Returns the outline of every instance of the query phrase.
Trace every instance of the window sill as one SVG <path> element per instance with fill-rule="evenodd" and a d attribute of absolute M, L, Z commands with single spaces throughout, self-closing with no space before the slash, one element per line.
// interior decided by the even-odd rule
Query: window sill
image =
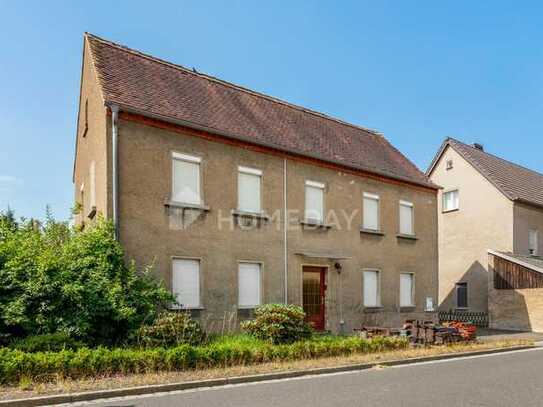
<path fill-rule="evenodd" d="M 332 226 L 328 224 L 321 222 L 313 220 L 305 219 L 306 220 L 301 220 L 300 223 L 301 225 L 307 228 L 309 228 L 330 229 Z"/>
<path fill-rule="evenodd" d="M 205 307 L 202 306 L 190 307 L 171 306 L 169 307 L 170 311 L 183 311 L 200 310 L 205 310 Z"/>
<path fill-rule="evenodd" d="M 164 204 L 164 206 L 174 208 L 186 209 L 193 210 L 197 210 L 201 211 L 206 212 L 210 211 L 210 207 L 202 204 L 197 204 L 185 203 L 173 201 L 167 199 Z"/>
<path fill-rule="evenodd" d="M 233 216 L 237 217 L 241 217 L 252 218 L 261 219 L 266 221 L 270 219 L 270 217 L 263 212 L 257 213 L 259 212 L 250 212 L 239 210 L 232 210 L 231 212 Z"/>
<path fill-rule="evenodd" d="M 238 306 L 237 309 L 240 310 L 253 310 L 260 306 L 261 305 L 255 305 L 253 306 Z"/>
<path fill-rule="evenodd" d="M 90 211 L 87 216 L 89 219 L 93 219 L 96 215 L 97 211 L 96 206 L 92 206 Z"/>
<path fill-rule="evenodd" d="M 442 210 L 442 213 L 447 213 L 458 212 L 459 210 L 459 208 L 455 208 L 455 209 L 446 210 Z"/>
<path fill-rule="evenodd" d="M 365 306 L 363 310 L 364 313 L 376 313 L 385 311 L 383 306 Z"/>
<path fill-rule="evenodd" d="M 379 236 L 383 236 L 385 235 L 383 231 L 379 230 L 365 229 L 367 228 L 360 227 L 360 233 L 368 234 L 373 235 Z"/>
<path fill-rule="evenodd" d="M 396 237 L 400 239 L 413 240 L 418 240 L 418 237 L 415 235 L 411 235 L 398 233 L 396 236 Z"/>

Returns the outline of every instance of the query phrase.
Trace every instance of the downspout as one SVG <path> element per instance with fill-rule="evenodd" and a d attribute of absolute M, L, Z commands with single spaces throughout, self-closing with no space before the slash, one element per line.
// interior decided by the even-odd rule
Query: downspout
<path fill-rule="evenodd" d="M 284 303 L 288 305 L 288 261 L 287 238 L 288 221 L 287 217 L 288 215 L 287 208 L 287 160 L 288 159 L 284 158 L 283 167 L 283 211 L 284 245 Z"/>
<path fill-rule="evenodd" d="M 119 107 L 115 105 L 111 105 L 110 107 L 112 115 L 112 216 L 114 228 L 114 236 L 117 241 L 119 236 L 118 225 L 118 131 L 117 127 Z"/>

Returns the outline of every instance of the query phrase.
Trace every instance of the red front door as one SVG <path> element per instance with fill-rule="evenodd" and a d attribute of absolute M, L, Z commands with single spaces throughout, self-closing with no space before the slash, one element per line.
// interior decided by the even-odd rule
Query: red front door
<path fill-rule="evenodd" d="M 306 315 L 306 320 L 317 330 L 324 330 L 325 324 L 325 292 L 326 288 L 325 281 L 325 268 L 317 267 L 311 267 L 307 266 L 303 268 L 303 308 Z"/>

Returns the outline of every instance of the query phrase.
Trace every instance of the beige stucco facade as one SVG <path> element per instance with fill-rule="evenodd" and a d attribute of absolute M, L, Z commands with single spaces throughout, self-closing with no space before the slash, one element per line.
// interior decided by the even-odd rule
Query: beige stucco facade
<path fill-rule="evenodd" d="M 121 112 L 118 128 L 118 231 L 128 261 L 134 259 L 139 268 L 152 263 L 155 275 L 170 287 L 172 283 L 172 258 L 198 259 L 200 263 L 200 307 L 192 311 L 209 329 L 218 330 L 235 327 L 239 319 L 247 317 L 247 313 L 238 310 L 238 264 L 244 260 L 262 264 L 261 303 L 285 302 L 285 275 L 289 303 L 302 305 L 302 273 L 304 265 L 316 265 L 326 268 L 325 330 L 350 332 L 362 324 L 398 326 L 407 318 L 434 319 L 436 313 L 424 311 L 427 299 L 437 300 L 438 257 L 437 236 L 437 202 L 435 190 L 376 176 L 369 176 L 280 153 L 233 142 L 178 126 L 163 126 L 152 121 L 139 120 Z M 89 126 L 85 137 L 80 123 L 74 177 L 76 202 L 80 198 L 79 190 L 81 183 L 87 185 L 88 169 L 92 159 L 96 162 L 96 205 L 98 213 L 111 217 L 111 119 L 101 99 L 92 67 L 85 58 L 83 72 L 82 101 L 89 99 Z M 172 156 L 174 152 L 201 158 L 201 193 L 206 210 L 167 206 L 172 190 Z M 261 184 L 262 209 L 271 217 L 267 220 L 261 219 L 256 227 L 241 227 L 232 212 L 237 206 L 237 173 L 238 165 L 262 170 Z M 308 180 L 325 184 L 324 200 L 327 228 L 304 228 L 299 222 L 304 216 L 305 191 L 304 184 Z M 379 195 L 382 234 L 361 233 L 363 191 Z M 363 308 L 363 274 L 364 269 L 379 270 L 381 308 Z M 399 238 L 399 200 L 413 202 L 415 239 Z M 414 274 L 414 307 L 399 307 L 401 272 Z M 76 221 L 88 222 L 85 209 Z"/>
<path fill-rule="evenodd" d="M 529 254 L 529 230 L 536 230 L 538 235 L 537 248 L 537 253 L 540 257 L 543 253 L 543 208 L 539 208 L 519 203 L 515 203 L 514 208 L 514 253 Z"/>
<path fill-rule="evenodd" d="M 455 285 L 462 282 L 468 283 L 468 307 L 470 311 L 484 312 L 488 311 L 488 266 L 487 253 L 488 249 L 509 252 L 528 254 L 528 241 L 529 229 L 543 230 L 543 211 L 534 207 L 517 203 L 510 200 L 457 152 L 451 146 L 447 146 L 430 173 L 431 180 L 442 187 L 438 195 L 439 229 L 439 303 L 441 309 L 448 310 L 457 308 Z M 443 194 L 453 190 L 459 190 L 459 210 L 443 212 Z M 452 168 L 447 168 L 447 161 L 452 161 Z M 540 238 L 539 245 L 541 251 L 543 247 Z"/>
<path fill-rule="evenodd" d="M 74 201 L 81 205 L 81 209 L 76 218 L 76 223 L 89 222 L 88 215 L 94 205 L 102 214 L 109 214 L 110 206 L 109 202 L 111 185 L 110 166 L 111 144 L 108 139 L 109 129 L 106 109 L 98 83 L 96 72 L 89 55 L 88 42 L 84 44 L 81 78 L 81 84 L 76 145 L 73 179 L 74 185 Z M 92 191 L 91 171 L 94 165 L 94 191 Z M 95 202 L 91 202 L 93 193 Z"/>
<path fill-rule="evenodd" d="M 487 249 L 492 248 L 498 250 L 511 251 L 513 247 L 513 203 L 508 199 L 452 148 L 448 146 L 435 166 L 430 176 L 432 180 L 443 188 L 438 194 L 439 232 L 439 305 L 442 310 L 456 309 L 456 301 L 455 284 L 461 282 L 468 282 L 468 306 L 471 311 L 487 311 L 488 306 L 487 295 Z M 456 189 L 459 191 L 459 209 L 451 212 L 443 212 L 442 193 Z M 452 169 L 447 169 L 447 161 L 452 161 Z"/>

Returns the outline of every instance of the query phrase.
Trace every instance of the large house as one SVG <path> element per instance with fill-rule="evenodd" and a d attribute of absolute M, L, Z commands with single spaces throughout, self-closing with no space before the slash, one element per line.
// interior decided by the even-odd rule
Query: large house
<path fill-rule="evenodd" d="M 74 172 L 75 198 L 81 209 L 77 222 L 87 226 L 99 214 L 111 219 L 128 258 L 140 265 L 152 264 L 157 277 L 162 278 L 177 297 L 175 308 L 186 309 L 207 324 L 209 329 L 220 329 L 250 315 L 255 306 L 265 303 L 280 302 L 302 305 L 315 329 L 347 332 L 362 324 L 397 325 L 406 318 L 432 319 L 437 293 L 437 187 L 389 142 L 381 134 L 182 67 L 87 34 L 84 39 L 80 102 Z"/>
<path fill-rule="evenodd" d="M 526 319 L 526 311 L 520 312 L 520 306 L 510 302 L 506 305 L 505 300 L 512 292 L 495 282 L 492 264 L 505 260 L 513 270 L 523 266 L 528 271 L 525 277 L 540 270 L 543 263 L 539 257 L 543 252 L 543 239 L 539 236 L 543 230 L 543 175 L 488 153 L 480 144 L 468 145 L 449 137 L 443 143 L 427 172 L 431 180 L 442 187 L 438 194 L 439 222 L 439 305 L 442 310 L 459 309 L 482 312 L 490 311 L 490 322 L 493 327 L 528 329 L 529 325 L 503 321 L 503 315 L 509 314 Z"/>

